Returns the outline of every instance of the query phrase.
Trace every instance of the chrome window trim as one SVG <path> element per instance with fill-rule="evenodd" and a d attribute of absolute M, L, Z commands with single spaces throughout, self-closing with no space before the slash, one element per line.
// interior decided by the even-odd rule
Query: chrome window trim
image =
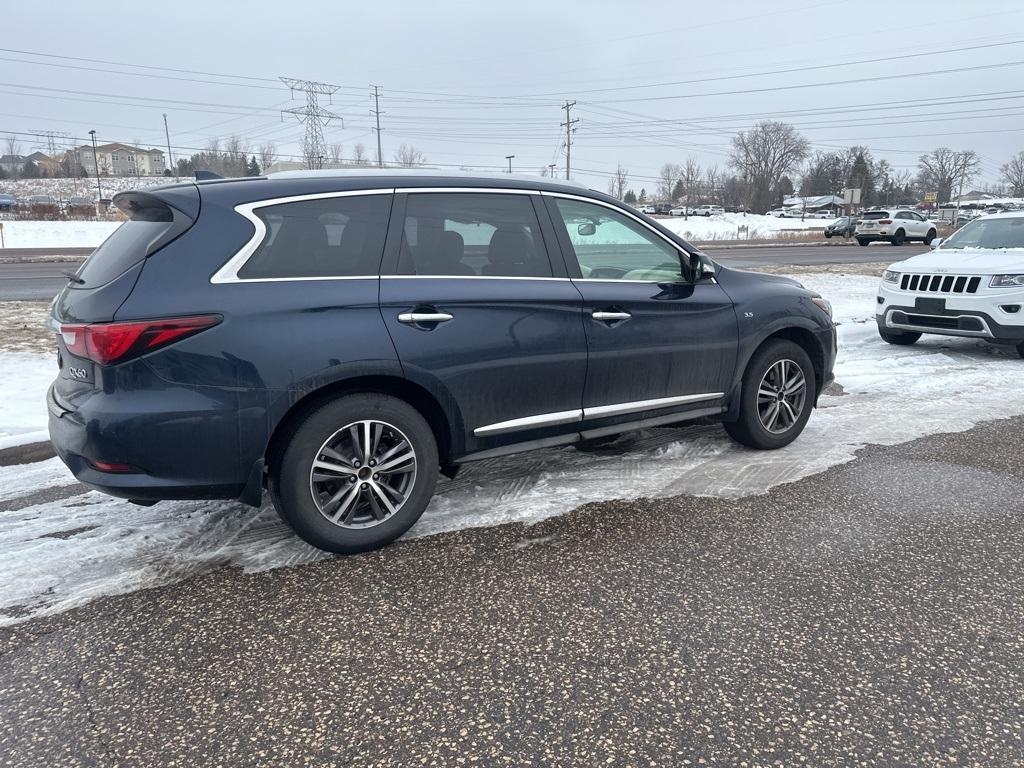
<path fill-rule="evenodd" d="M 254 214 L 256 210 L 270 206 L 314 200 L 386 194 L 394 194 L 396 188 L 377 188 L 296 195 L 262 200 L 236 205 L 233 210 L 253 224 L 255 230 L 253 236 L 219 269 L 210 278 L 210 284 L 276 282 L 327 280 L 377 279 L 379 275 L 345 276 L 301 276 L 258 278 L 240 278 L 238 273 L 262 242 L 266 235 L 266 227 L 261 219 Z"/>
<path fill-rule="evenodd" d="M 467 275 L 381 275 L 380 279 L 392 280 L 405 279 L 433 279 L 456 280 L 504 280 L 537 281 L 554 281 L 571 282 L 570 278 L 556 277 L 507 276 Z"/>
<path fill-rule="evenodd" d="M 588 407 L 578 410 L 541 414 L 504 421 L 475 428 L 473 434 L 478 437 L 487 436 L 526 429 L 543 427 L 583 421 L 589 418 L 598 418 L 659 409 L 679 405 L 700 402 L 722 398 L 726 394 L 719 392 L 660 398 L 609 405 Z"/>
<path fill-rule="evenodd" d="M 542 190 L 538 193 L 545 197 L 562 198 L 584 202 L 604 207 L 617 212 L 630 218 L 667 243 L 680 254 L 690 255 L 675 242 L 641 218 L 627 210 L 616 205 L 597 199 L 574 194 Z M 607 282 L 624 282 L 654 284 L 661 284 L 657 281 L 623 280 L 595 279 L 584 277 L 572 279 L 581 280 Z M 710 275 L 714 276 L 714 271 L 709 268 Z"/>

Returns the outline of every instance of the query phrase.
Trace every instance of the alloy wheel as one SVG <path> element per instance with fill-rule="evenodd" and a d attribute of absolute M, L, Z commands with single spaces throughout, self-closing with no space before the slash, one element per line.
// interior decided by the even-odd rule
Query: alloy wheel
<path fill-rule="evenodd" d="M 765 430 L 773 434 L 783 434 L 792 428 L 798 421 L 803 411 L 806 401 L 806 380 L 802 370 L 797 363 L 789 359 L 783 359 L 773 363 L 765 373 L 758 388 L 757 399 L 757 408 L 760 421 Z"/>
<path fill-rule="evenodd" d="M 416 452 L 408 438 L 396 427 L 383 421 L 365 420 L 349 424 L 332 434 L 317 451 L 310 472 L 310 492 L 319 512 L 331 523 L 346 528 L 369 528 L 385 522 L 402 508 L 415 484 L 417 468 Z"/>

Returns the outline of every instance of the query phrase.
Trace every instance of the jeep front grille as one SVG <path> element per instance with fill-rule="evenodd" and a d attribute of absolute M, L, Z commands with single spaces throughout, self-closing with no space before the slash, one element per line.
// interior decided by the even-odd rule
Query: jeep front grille
<path fill-rule="evenodd" d="M 902 274 L 900 289 L 924 293 L 976 293 L 981 281 L 980 277 L 974 276 L 934 275 Z"/>

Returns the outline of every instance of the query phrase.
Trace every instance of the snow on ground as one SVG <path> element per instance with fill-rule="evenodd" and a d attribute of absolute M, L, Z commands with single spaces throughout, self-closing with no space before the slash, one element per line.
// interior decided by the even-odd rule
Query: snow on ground
<path fill-rule="evenodd" d="M 811 231 L 821 231 L 833 220 L 780 218 L 755 214 L 726 213 L 708 217 L 680 217 L 658 218 L 659 223 L 688 240 L 720 240 L 757 238 L 768 239 L 784 237 L 787 232 L 804 233 Z M 740 227 L 748 227 L 748 232 L 741 234 Z"/>
<path fill-rule="evenodd" d="M 801 274 L 800 280 L 832 300 L 839 323 L 840 353 L 835 375 L 845 394 L 824 396 L 800 439 L 777 452 L 756 452 L 733 444 L 716 424 L 651 430 L 623 438 L 615 445 L 592 454 L 570 448 L 553 449 L 466 465 L 455 481 L 441 479 L 435 499 L 409 536 L 512 522 L 531 523 L 568 512 L 585 503 L 609 499 L 692 494 L 736 498 L 759 493 L 853 459 L 857 450 L 868 444 L 892 445 L 933 433 L 965 430 L 982 420 L 1024 414 L 1023 361 L 1011 350 L 973 340 L 926 337 L 913 347 L 888 346 L 877 337 L 873 316 L 876 277 Z M 69 609 L 102 596 L 166 584 L 231 563 L 255 571 L 308 562 L 325 556 L 296 539 L 267 504 L 259 511 L 230 502 L 164 502 L 148 509 L 90 492 L 0 513 L 0 625 Z M 71 476 L 57 460 L 27 466 L 0 467 L 0 509 L 19 505 L 5 502 L 44 487 L 71 484 Z M 13 397 L 29 409 L 19 423 L 27 429 L 44 425 L 45 412 L 37 406 L 54 369 L 51 358 L 20 363 L 25 382 Z M 0 422 L 6 424 L 18 409 L 7 407 Z"/>
<path fill-rule="evenodd" d="M 73 196 L 84 196 L 94 201 L 99 198 L 95 177 L 83 179 L 79 178 L 49 178 L 6 180 L 0 180 L 0 194 L 10 194 L 20 199 L 26 198 L 32 195 L 49 195 L 55 198 L 65 200 Z M 146 176 L 140 177 L 126 176 L 124 177 L 101 177 L 102 197 L 108 199 L 118 192 L 172 183 L 193 181 L 193 177 L 179 177 Z"/>
<path fill-rule="evenodd" d="M 46 429 L 47 417 L 45 394 L 57 371 L 55 356 L 0 350 L 0 368 L 4 373 L 3 386 L 0 392 L 0 449 L 23 444 L 48 440 Z M 0 478 L 0 494 L 4 493 L 4 483 Z"/>
<path fill-rule="evenodd" d="M 3 222 L 4 245 L 8 248 L 94 248 L 104 241 L 121 223 L 120 221 L 43 221 L 14 220 Z"/>

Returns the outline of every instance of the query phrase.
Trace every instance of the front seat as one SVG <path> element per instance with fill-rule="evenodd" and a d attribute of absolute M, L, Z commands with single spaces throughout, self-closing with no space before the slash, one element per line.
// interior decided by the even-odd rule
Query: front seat
<path fill-rule="evenodd" d="M 488 250 L 488 263 L 482 268 L 482 274 L 488 276 L 529 276 L 534 273 L 531 262 L 534 260 L 533 245 L 529 235 L 521 228 L 508 226 L 498 227 L 491 237 Z"/>

